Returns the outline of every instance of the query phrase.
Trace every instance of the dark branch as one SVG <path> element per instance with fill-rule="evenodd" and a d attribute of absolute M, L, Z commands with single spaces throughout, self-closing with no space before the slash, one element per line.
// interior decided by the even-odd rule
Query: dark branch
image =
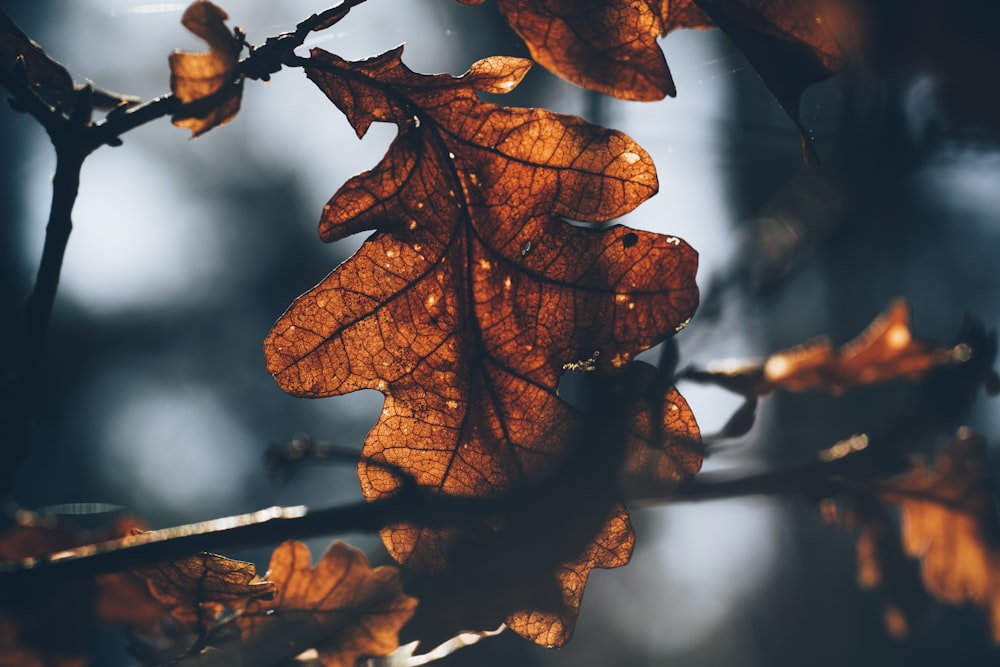
<path fill-rule="evenodd" d="M 395 496 L 311 512 L 303 507 L 274 507 L 254 513 L 160 530 L 15 563 L 0 563 L 0 587 L 87 576 L 139 567 L 186 556 L 199 551 L 216 551 L 232 548 L 275 544 L 284 540 L 357 532 L 374 533 L 389 525 L 407 522 L 433 528 L 463 525 L 494 513 L 527 510 L 537 507 L 540 497 L 552 494 L 548 480 L 492 498 L 471 498 L 442 496 L 412 485 L 406 485 Z M 787 469 L 739 478 L 705 475 L 688 482 L 658 484 L 631 489 L 625 499 L 643 503 L 663 503 L 686 502 L 752 495 L 800 495 L 814 500 L 834 491 L 855 488 L 861 483 L 856 476 L 852 483 L 842 474 L 861 459 L 862 452 L 830 462 L 818 461 Z"/>
<path fill-rule="evenodd" d="M 41 94 L 41 89 L 31 84 L 24 58 L 20 57 L 12 69 L 0 68 L 0 83 L 11 94 L 11 107 L 33 117 L 45 128 L 56 151 L 57 165 L 45 243 L 35 284 L 26 304 L 16 365 L 3 377 L 0 399 L 0 498 L 9 495 L 16 470 L 28 452 L 36 404 L 42 356 L 66 248 L 72 228 L 72 212 L 76 199 L 82 165 L 88 155 L 103 145 L 120 146 L 122 135 L 156 119 L 180 113 L 198 114 L 202 108 L 212 108 L 217 94 L 184 105 L 170 93 L 137 106 L 123 104 L 109 112 L 104 119 L 92 122 L 93 90 L 89 84 L 67 93 L 69 103 L 66 107 L 50 105 Z M 264 46 L 251 50 L 249 56 L 240 63 L 236 76 L 265 79 L 283 66 L 300 66 L 306 61 L 293 54 L 310 32 L 329 28 L 366 0 L 346 0 L 339 5 L 313 15 L 297 25 L 296 30 L 267 40 Z"/>
<path fill-rule="evenodd" d="M 89 151 L 83 139 L 89 121 L 90 107 L 90 87 L 85 87 L 78 92 L 76 106 L 68 116 L 45 102 L 28 82 L 26 76 L 5 73 L 0 67 L 0 80 L 14 96 L 14 107 L 34 116 L 45 127 L 56 150 L 57 163 L 53 183 L 53 193 L 42 256 L 34 287 L 25 305 L 21 342 L 15 368 L 5 379 L 0 412 L 0 456 L 3 466 L 0 475 L 0 496 L 9 494 L 15 470 L 27 454 L 36 406 L 35 398 L 38 390 L 39 369 L 68 239 L 72 229 L 71 213 L 78 193 L 81 166 Z"/>
<path fill-rule="evenodd" d="M 80 168 L 85 157 L 72 145 L 57 151 L 57 163 L 53 183 L 53 195 L 43 251 L 34 288 L 25 305 L 25 318 L 21 351 L 5 402 L 11 421 L 4 433 L 5 437 L 0 458 L 5 463 L 0 489 L 9 490 L 10 477 L 26 453 L 30 430 L 30 422 L 34 414 L 34 399 L 38 390 L 39 369 L 67 242 L 72 229 L 71 213 L 78 193 Z"/>
<path fill-rule="evenodd" d="M 308 511 L 303 507 L 275 507 L 248 514 L 159 530 L 14 563 L 0 563 L 0 587 L 68 579 L 128 569 L 175 559 L 201 551 L 215 551 L 229 548 L 273 544 L 292 538 L 303 538 L 351 532 L 376 532 L 387 524 L 418 521 L 422 524 L 437 527 L 466 522 L 511 501 L 507 499 L 472 499 L 443 497 L 408 487 L 405 491 L 390 497 L 370 502 L 361 502 L 324 510 Z"/>

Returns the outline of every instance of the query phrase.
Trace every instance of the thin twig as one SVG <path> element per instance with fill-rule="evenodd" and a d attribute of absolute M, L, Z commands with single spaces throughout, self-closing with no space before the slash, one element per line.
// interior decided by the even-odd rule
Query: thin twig
<path fill-rule="evenodd" d="M 120 136 L 129 132 L 149 122 L 175 113 L 181 105 L 178 99 L 171 94 L 165 94 L 121 112 L 112 112 L 105 118 L 91 124 L 88 130 L 88 142 L 92 151 L 103 145 L 115 145 L 120 142 Z"/>
<path fill-rule="evenodd" d="M 252 513 L 154 531 L 13 563 L 0 563 L 0 587 L 65 579 L 123 570 L 175 559 L 198 552 L 278 543 L 284 540 L 354 532 L 376 532 L 388 524 L 419 521 L 423 524 L 437 527 L 464 522 L 498 508 L 509 499 L 452 498 L 425 493 L 409 487 L 404 492 L 371 502 L 360 502 L 322 510 L 308 511 L 303 507 L 273 507 Z"/>
<path fill-rule="evenodd" d="M 866 483 L 867 476 L 846 474 L 852 469 L 859 468 L 858 463 L 867 458 L 866 451 L 832 461 L 814 460 L 795 466 L 748 475 L 734 475 L 725 472 L 703 473 L 685 481 L 669 481 L 641 480 L 631 485 L 626 494 L 626 500 L 639 505 L 653 505 L 666 503 L 706 501 L 759 495 L 776 496 L 780 495 L 819 498 L 854 485 Z"/>

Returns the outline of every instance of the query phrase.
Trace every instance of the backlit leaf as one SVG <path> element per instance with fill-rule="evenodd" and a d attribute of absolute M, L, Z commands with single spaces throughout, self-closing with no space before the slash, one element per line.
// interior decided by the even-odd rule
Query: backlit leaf
<path fill-rule="evenodd" d="M 341 542 L 334 542 L 319 561 L 311 567 L 310 549 L 300 542 L 288 541 L 276 548 L 272 555 L 267 580 L 277 587 L 277 595 L 270 602 L 254 601 L 236 621 L 243 632 L 243 640 L 252 650 L 255 636 L 278 633 L 283 644 L 295 645 L 302 650 L 312 648 L 318 651 L 321 662 L 327 667 L 353 667 L 361 656 L 377 657 L 387 655 L 398 647 L 398 632 L 413 614 L 418 600 L 403 593 L 396 568 L 384 566 L 372 569 L 361 552 Z"/>
<path fill-rule="evenodd" d="M 170 86 L 173 94 L 186 105 L 173 115 L 173 124 L 191 130 L 195 137 L 219 125 L 229 122 L 239 112 L 244 79 L 236 74 L 242 43 L 225 27 L 226 12 L 207 0 L 198 0 L 189 6 L 182 17 L 182 24 L 193 33 L 206 41 L 211 49 L 203 54 L 177 50 L 169 55 L 169 62 L 171 71 Z"/>
<path fill-rule="evenodd" d="M 400 131 L 381 164 L 346 183 L 326 205 L 319 232 L 329 242 L 363 230 L 375 230 L 356 254 L 294 303 L 275 325 L 264 346 L 269 369 L 285 392 L 316 398 L 373 388 L 387 395 L 380 418 L 365 442 L 359 474 L 365 496 L 376 499 L 396 492 L 403 483 L 402 470 L 419 485 L 447 496 L 498 496 L 518 484 L 538 482 L 560 464 L 579 425 L 579 414 L 556 395 L 560 376 L 576 363 L 610 374 L 684 324 L 697 306 L 696 255 L 682 240 L 616 226 L 600 231 L 571 226 L 556 216 L 598 222 L 627 213 L 657 190 L 656 174 L 646 152 L 625 135 L 544 110 L 510 108 L 480 102 L 475 91 L 499 93 L 513 89 L 528 69 L 527 61 L 499 56 L 477 62 L 464 77 L 418 75 L 404 66 L 398 49 L 360 63 L 314 49 L 307 74 L 347 116 L 360 137 L 373 122 L 395 122 Z M 382 533 L 391 555 L 410 567 L 431 571 L 445 567 L 455 535 L 413 526 L 393 526 Z M 631 532 L 623 507 L 594 536 L 594 543 L 615 542 L 614 555 L 595 560 L 585 548 L 582 564 L 567 563 L 573 575 L 560 576 L 569 599 L 578 599 L 590 568 L 625 562 L 631 549 Z M 512 629 L 547 643 L 562 643 L 569 635 L 576 608 L 569 604 L 556 631 L 546 632 L 543 621 L 510 619 Z M 671 471 L 679 477 L 695 473 L 700 454 Z"/>
<path fill-rule="evenodd" d="M 894 380 L 918 381 L 935 367 L 962 362 L 970 358 L 971 350 L 965 344 L 949 348 L 940 348 L 913 336 L 910 327 L 909 307 L 904 299 L 897 299 L 857 337 L 835 350 L 827 338 L 818 338 L 802 345 L 772 354 L 763 364 L 724 364 L 727 368 L 708 371 L 685 371 L 684 375 L 695 380 L 712 382 L 747 396 L 760 396 L 777 389 L 795 392 L 822 390 L 840 392 L 859 386 Z"/>
<path fill-rule="evenodd" d="M 613 506 L 609 518 L 596 537 L 579 556 L 572 560 L 561 564 L 555 568 L 556 580 L 561 596 L 561 605 L 555 609 L 533 609 L 516 611 L 508 617 L 507 624 L 516 633 L 542 646 L 552 647 L 564 645 L 571 636 L 589 574 L 593 568 L 612 568 L 624 566 L 630 559 L 635 537 L 629 517 L 623 504 Z"/>
<path fill-rule="evenodd" d="M 807 161 L 817 160 L 812 141 L 799 116 L 799 97 L 808 86 L 825 79 L 845 66 L 846 58 L 811 1 L 793 0 L 498 0 L 498 6 L 514 30 L 525 40 L 535 60 L 558 75 L 581 86 L 623 99 L 654 100 L 677 93 L 667 65 L 656 39 L 676 29 L 719 27 L 750 62 L 771 92 L 800 129 Z M 465 4 L 480 4 L 481 0 L 460 0 Z"/>
<path fill-rule="evenodd" d="M 47 97 L 47 93 L 68 94 L 74 90 L 72 78 L 64 66 L 50 58 L 40 46 L 21 31 L 4 12 L 0 9 L 0 70 L 7 75 L 16 75 L 18 67 L 22 67 L 28 83 L 37 88 L 43 97 Z"/>
<path fill-rule="evenodd" d="M 149 595 L 143 582 L 128 573 L 111 573 L 102 575 L 30 586 L 16 585 L 0 589 L 0 664 L 21 667 L 81 667 L 90 663 L 91 633 L 95 621 L 113 622 L 148 634 L 156 629 L 165 610 Z M 119 537 L 128 531 L 124 522 L 95 534 L 80 534 L 49 518 L 21 510 L 16 516 L 15 525 L 0 537 L 0 561 L 14 562 L 32 558 L 42 558 L 74 548 L 81 544 Z"/>
<path fill-rule="evenodd" d="M 702 451 L 700 444 L 700 431 L 692 411 L 675 387 L 660 388 L 657 383 L 659 379 L 655 368 L 637 361 L 626 368 L 620 383 L 628 387 L 627 408 L 627 432 L 625 446 L 625 459 L 621 470 L 624 475 L 632 477 L 645 477 L 655 480 L 683 480 L 701 467 Z"/>
<path fill-rule="evenodd" d="M 504 620 L 514 632 L 545 646 L 559 646 L 569 639 L 589 574 L 594 567 L 618 567 L 628 562 L 635 541 L 629 517 L 620 499 L 619 476 L 629 485 L 687 478 L 701 466 L 702 449 L 691 410 L 673 387 L 662 388 L 660 372 L 646 364 L 634 361 L 610 378 L 597 378 L 582 414 L 578 415 L 576 432 L 565 445 L 573 454 L 539 485 L 517 486 L 502 506 L 481 525 L 464 525 L 450 545 L 449 560 L 442 572 L 419 580 L 421 605 L 411 624 L 416 635 L 431 641 L 442 641 L 465 627 L 494 627 Z"/>
<path fill-rule="evenodd" d="M 621 0 L 499 0 L 498 6 L 510 25 L 526 43 L 534 60 L 556 74 L 578 85 L 623 99 L 650 101 L 676 95 L 676 89 L 657 39 L 665 31 L 655 4 L 643 1 Z M 462 4 L 481 4 L 479 0 Z"/>
<path fill-rule="evenodd" d="M 810 133 L 802 124 L 800 116 L 800 96 L 810 85 L 825 80 L 845 67 L 848 59 L 826 25 L 812 0 L 693 0 L 695 4 L 721 29 L 752 65 L 784 111 L 791 117 L 801 133 L 803 150 L 807 163 L 814 164 L 819 160 Z M 665 32 L 688 25 L 670 23 L 665 15 Z"/>
<path fill-rule="evenodd" d="M 146 582 L 153 597 L 166 608 L 183 629 L 204 634 L 211 630 L 224 611 L 240 611 L 251 601 L 264 598 L 269 599 L 275 595 L 275 587 L 273 583 L 262 581 L 256 576 L 256 569 L 253 564 L 203 552 L 197 555 L 137 570 L 136 574 Z"/>
<path fill-rule="evenodd" d="M 883 485 L 879 494 L 884 501 L 898 505 L 901 511 L 903 549 L 909 556 L 920 559 L 922 579 L 929 593 L 939 600 L 952 604 L 972 602 L 989 615 L 994 641 L 1000 645 L 1000 523 L 989 481 L 985 474 L 985 445 L 981 438 L 963 428 L 957 438 L 941 450 L 933 467 L 919 461 L 904 475 Z"/>
<path fill-rule="evenodd" d="M 929 599 L 922 589 L 916 568 L 904 552 L 898 529 L 885 504 L 873 494 L 862 491 L 837 500 L 827 499 L 820 504 L 821 517 L 853 532 L 855 536 L 856 581 L 860 588 L 874 591 L 881 598 L 883 622 L 888 633 L 896 639 L 903 639 L 925 618 Z"/>
<path fill-rule="evenodd" d="M 51 58 L 36 42 L 28 37 L 7 15 L 4 11 L 0 9 L 0 80 L 22 77 L 34 93 L 48 104 L 67 114 L 71 112 L 79 100 L 82 89 L 75 87 L 71 76 L 64 66 Z M 96 86 L 88 81 L 86 85 L 86 103 L 93 109 L 109 109 L 129 107 L 139 103 L 139 98 L 119 94 Z"/>

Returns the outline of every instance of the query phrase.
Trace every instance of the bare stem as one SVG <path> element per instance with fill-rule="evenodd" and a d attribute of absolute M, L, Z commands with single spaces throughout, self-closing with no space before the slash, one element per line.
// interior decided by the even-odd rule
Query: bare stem
<path fill-rule="evenodd" d="M 27 454 L 36 407 L 42 356 L 66 248 L 72 228 L 71 214 L 78 194 L 81 165 L 87 154 L 71 144 L 57 149 L 57 163 L 53 183 L 53 194 L 43 251 L 34 287 L 25 305 L 25 316 L 20 351 L 13 374 L 8 378 L 4 399 L 2 427 L 3 438 L 0 442 L 0 459 L 4 464 L 0 473 L 0 494 L 6 495 L 10 490 L 15 470 Z"/>
<path fill-rule="evenodd" d="M 201 551 L 215 551 L 229 548 L 273 544 L 288 539 L 354 532 L 376 532 L 389 523 L 420 520 L 435 525 L 451 524 L 466 520 L 496 506 L 497 500 L 457 499 L 420 493 L 411 488 L 388 498 L 310 512 L 303 507 L 274 507 L 247 514 L 159 530 L 14 563 L 0 563 L 0 586 L 66 579 L 123 570 L 175 559 Z"/>
<path fill-rule="evenodd" d="M 295 33 L 299 38 L 300 45 L 304 40 L 306 35 L 310 32 L 324 30 L 334 25 L 347 16 L 351 9 L 364 3 L 367 0 L 345 0 L 340 4 L 313 15 L 296 25 Z"/>

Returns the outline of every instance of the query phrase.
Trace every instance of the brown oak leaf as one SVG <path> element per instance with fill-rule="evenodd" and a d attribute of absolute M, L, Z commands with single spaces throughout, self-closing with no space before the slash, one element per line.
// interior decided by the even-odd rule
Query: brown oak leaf
<path fill-rule="evenodd" d="M 510 25 L 525 42 L 534 60 L 554 73 L 578 85 L 623 99 L 650 101 L 677 94 L 674 83 L 657 39 L 665 30 L 655 2 L 626 0 L 498 0 L 498 7 Z M 481 4 L 483 0 L 459 0 L 464 4 Z"/>
<path fill-rule="evenodd" d="M 595 567 L 616 567 L 627 563 L 635 538 L 620 496 L 618 478 L 623 475 L 626 483 L 685 479 L 701 466 L 702 449 L 692 411 L 673 386 L 662 387 L 663 374 L 643 362 L 632 362 L 611 377 L 597 377 L 579 415 L 577 432 L 566 445 L 574 453 L 539 485 L 515 488 L 498 511 L 491 514 L 485 526 L 463 526 L 451 549 L 448 564 L 441 573 L 411 582 L 422 603 L 411 625 L 418 636 L 439 642 L 468 627 L 494 627 L 504 621 L 515 632 L 544 646 L 560 646 L 569 638 L 590 571 Z"/>
<path fill-rule="evenodd" d="M 827 499 L 820 505 L 821 516 L 826 520 L 854 533 L 855 541 L 856 581 L 860 588 L 873 591 L 881 598 L 883 622 L 888 633 L 896 639 L 903 639 L 925 618 L 929 599 L 921 586 L 918 572 L 904 551 L 898 528 L 886 504 L 874 494 L 864 492 L 849 495 L 837 500 Z"/>
<path fill-rule="evenodd" d="M 299 650 L 316 649 L 325 667 L 353 667 L 361 656 L 377 657 L 386 656 L 398 647 L 398 631 L 413 615 L 418 600 L 403 593 L 396 568 L 383 566 L 372 569 L 360 551 L 341 542 L 334 542 L 312 568 L 309 548 L 301 542 L 289 541 L 278 546 L 272 554 L 267 579 L 277 587 L 277 595 L 270 601 L 255 600 L 236 620 L 243 634 L 244 651 L 266 650 L 267 639 L 257 648 L 255 638 L 278 633 L 283 646 L 295 646 Z"/>
<path fill-rule="evenodd" d="M 533 548 L 522 552 L 517 559 L 505 558 L 498 565 L 515 581 L 523 577 L 522 586 L 538 586 L 553 597 L 548 603 L 538 595 L 539 588 L 528 591 L 505 619 L 510 630 L 542 646 L 555 647 L 565 644 L 571 636 L 590 572 L 595 568 L 615 568 L 628 564 L 636 538 L 626 508 L 622 503 L 610 503 L 599 496 L 589 503 L 581 502 L 575 510 L 562 513 L 539 513 L 547 525 L 553 516 L 562 516 L 570 525 L 552 529 L 552 535 Z M 581 551 L 579 546 L 567 548 L 576 538 L 596 534 L 586 542 Z M 536 525 L 533 530 L 520 536 L 537 539 L 545 527 Z M 525 540 L 515 540 L 517 547 L 524 547 Z M 583 500 L 579 494 L 569 494 L 576 500 Z M 574 520 L 583 524 L 573 525 Z M 598 495 L 600 491 L 590 490 Z"/>
<path fill-rule="evenodd" d="M 960 429 L 958 436 L 939 451 L 933 468 L 918 460 L 905 475 L 883 484 L 879 494 L 883 501 L 899 505 L 903 547 L 908 556 L 920 559 L 921 575 L 927 591 L 937 599 L 950 604 L 975 603 L 989 616 L 994 641 L 1000 645 L 1000 523 L 995 502 L 985 470 L 985 442 L 967 429 Z"/>
<path fill-rule="evenodd" d="M 554 73 L 578 85 L 624 99 L 653 100 L 676 95 L 675 85 L 656 39 L 679 28 L 720 28 L 745 56 L 802 133 L 804 154 L 810 163 L 818 159 L 810 136 L 799 117 L 799 97 L 807 87 L 827 78 L 844 67 L 847 59 L 811 2 L 785 0 L 498 0 L 498 6 L 514 30 L 524 39 L 534 59 Z M 464 4 L 480 4 L 483 0 L 459 0 Z"/>
<path fill-rule="evenodd" d="M 170 614 L 184 630 L 204 635 L 211 631 L 224 612 L 241 610 L 253 600 L 274 598 L 275 584 L 257 578 L 255 566 L 251 563 L 230 559 L 219 555 L 203 552 L 197 555 L 136 570 L 135 574 L 145 581 L 152 596 L 168 610 Z"/>
<path fill-rule="evenodd" d="M 0 9 L 0 70 L 5 76 L 16 75 L 18 67 L 23 67 L 23 71 L 28 83 L 35 87 L 46 98 L 48 92 L 58 94 L 70 94 L 74 89 L 72 78 L 64 66 L 54 60 L 35 42 L 29 37 Z"/>
<path fill-rule="evenodd" d="M 793 121 L 801 133 L 803 153 L 808 164 L 818 164 L 819 160 L 811 134 L 802 123 L 800 115 L 800 97 L 809 86 L 824 80 L 843 69 L 847 63 L 847 57 L 829 30 L 813 2 L 798 0 L 693 0 L 695 4 L 721 29 L 752 65 L 782 108 Z M 682 24 L 671 25 L 665 15 L 665 32 L 686 26 Z M 664 0 L 664 6 L 671 2 Z"/>
<path fill-rule="evenodd" d="M 210 48 L 205 54 L 177 50 L 169 55 L 169 63 L 171 72 L 170 85 L 172 92 L 184 105 L 172 117 L 172 124 L 192 130 L 192 136 L 198 136 L 231 120 L 240 109 L 243 87 L 243 77 L 238 75 L 237 70 L 242 44 L 225 26 L 226 12 L 207 0 L 197 0 L 188 7 L 182 17 L 182 24 L 194 34 L 206 41 Z"/>
<path fill-rule="evenodd" d="M 442 495 L 488 497 L 502 494 L 516 484 L 541 480 L 561 461 L 579 423 L 578 414 L 556 395 L 563 368 L 588 361 L 602 373 L 622 368 L 638 353 L 673 333 L 691 316 L 697 304 L 696 253 L 680 239 L 615 226 L 601 231 L 571 226 L 558 217 L 600 222 L 628 212 L 657 190 L 655 171 L 645 151 L 625 135 L 545 110 L 511 108 L 480 102 L 476 91 L 500 93 L 514 89 L 528 69 L 527 60 L 499 57 L 478 61 L 463 77 L 417 75 L 402 64 L 400 48 L 366 61 L 350 62 L 316 49 L 306 73 L 344 113 L 361 137 L 373 122 L 395 122 L 400 132 L 379 166 L 346 182 L 326 206 L 320 226 L 321 237 L 329 242 L 363 230 L 375 230 L 357 253 L 291 306 L 264 342 L 268 368 L 284 391 L 315 398 L 374 388 L 386 395 L 380 419 L 365 442 L 359 474 L 365 497 L 378 499 L 400 490 L 404 476 Z M 455 535 L 401 524 L 386 529 L 382 536 L 393 557 L 412 568 L 434 571 L 445 567 Z M 595 535 L 595 544 L 612 535 L 617 549 L 579 567 L 572 586 L 580 590 L 591 567 L 624 563 L 631 549 L 631 530 L 623 507 Z M 567 640 L 576 609 L 567 609 L 562 619 L 556 644 Z M 545 632 L 513 623 L 513 630 L 540 638 Z M 696 466 L 673 471 L 682 476 L 693 474 Z"/>
<path fill-rule="evenodd" d="M 628 391 L 623 409 L 627 411 L 624 460 L 620 473 L 631 478 L 647 478 L 658 481 L 683 479 L 700 469 L 703 453 L 700 441 L 700 431 L 692 411 L 678 390 L 674 386 L 660 387 L 661 378 L 656 369 L 644 363 L 637 362 L 627 366 L 619 383 Z M 603 405 L 594 407 L 607 408 L 607 402 L 602 401 Z"/>
<path fill-rule="evenodd" d="M 1000 522 L 986 466 L 985 440 L 965 426 L 939 450 L 933 466 L 917 457 L 904 473 L 868 487 L 860 486 L 837 501 L 827 499 L 820 506 L 822 517 L 855 533 L 858 585 L 863 588 L 879 590 L 883 598 L 883 614 L 887 630 L 893 637 L 904 638 L 914 625 L 926 620 L 926 609 L 931 597 L 949 604 L 973 603 L 988 615 L 994 642 L 1000 645 Z M 895 506 L 901 511 L 898 529 L 888 511 Z M 918 559 L 919 570 L 911 559 Z"/>
<path fill-rule="evenodd" d="M 65 113 L 70 113 L 84 94 L 88 108 L 109 109 L 132 106 L 140 102 L 139 98 L 119 94 L 97 87 L 91 82 L 80 88 L 75 87 L 71 76 L 64 66 L 51 58 L 36 42 L 28 37 L 10 18 L 4 11 L 0 9 L 0 80 L 23 77 L 23 81 L 29 85 L 32 91 L 47 103 Z"/>
<path fill-rule="evenodd" d="M 95 620 L 118 624 L 147 633 L 156 629 L 164 610 L 150 595 L 141 581 L 127 573 L 111 573 L 92 577 L 82 577 L 69 581 L 6 586 L 0 589 L 0 665 L 15 665 L 19 667 L 82 667 L 90 663 L 91 633 Z M 122 522 L 96 534 L 74 531 L 52 518 L 19 510 L 12 528 L 0 536 L 0 561 L 13 562 L 45 557 L 72 549 L 79 545 L 118 537 L 126 533 L 131 524 Z"/>
<path fill-rule="evenodd" d="M 822 390 L 838 393 L 858 386 L 901 379 L 912 381 L 919 380 L 936 367 L 966 361 L 972 352 L 964 343 L 951 348 L 936 347 L 912 335 L 909 308 L 905 299 L 896 299 L 857 337 L 835 350 L 827 338 L 818 338 L 802 345 L 772 354 L 763 364 L 722 364 L 731 368 L 709 371 L 685 371 L 684 376 L 696 380 L 716 383 L 746 396 L 761 396 L 777 389 L 795 392 Z"/>

